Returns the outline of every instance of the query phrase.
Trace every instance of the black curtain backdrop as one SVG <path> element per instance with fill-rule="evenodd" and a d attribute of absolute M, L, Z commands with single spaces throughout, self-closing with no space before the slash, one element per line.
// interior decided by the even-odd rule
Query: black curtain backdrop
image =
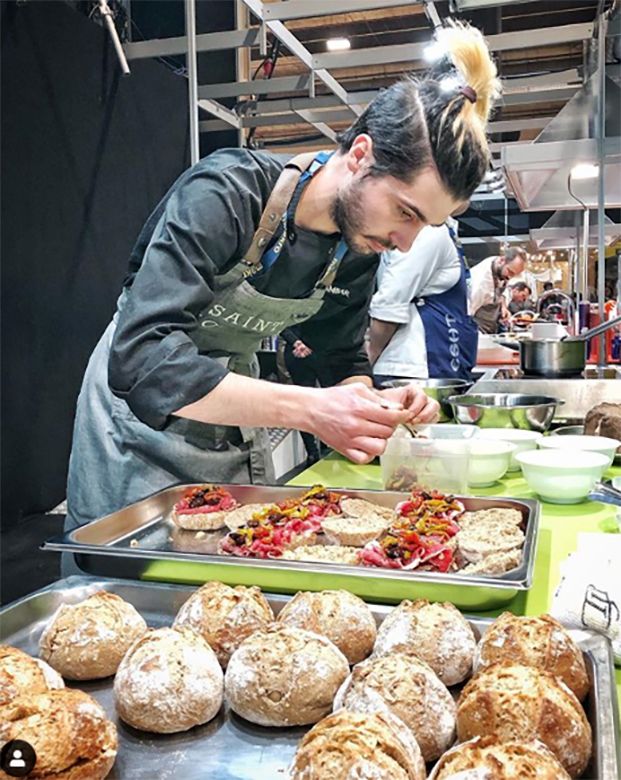
<path fill-rule="evenodd" d="M 150 211 L 189 162 L 186 80 L 152 59 L 130 62 L 132 76 L 122 77 L 105 30 L 67 4 L 56 0 L 22 3 L 2 2 L 2 523 L 13 524 L 21 515 L 47 510 L 63 499 L 75 402 L 88 357 L 113 312 L 133 242 Z M 156 15 L 158 2 L 140 2 L 143 9 L 149 4 Z M 219 80 L 235 80 L 233 71 Z M 97 475 L 93 473 L 92 488 L 97 490 Z"/>

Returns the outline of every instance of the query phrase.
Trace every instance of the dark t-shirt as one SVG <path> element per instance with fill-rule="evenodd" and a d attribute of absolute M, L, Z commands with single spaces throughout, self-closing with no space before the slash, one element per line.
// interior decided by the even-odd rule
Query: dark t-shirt
<path fill-rule="evenodd" d="M 248 249 L 269 195 L 288 158 L 242 149 L 228 149 L 215 152 L 185 172 L 175 183 L 146 222 L 130 255 L 129 272 L 124 285 L 131 289 L 118 320 L 109 360 L 109 383 L 114 394 L 125 400 L 138 418 L 155 429 L 164 428 L 172 412 L 201 398 L 215 387 L 228 372 L 222 364 L 199 351 L 191 336 L 199 326 L 198 316 L 214 299 L 214 277 L 234 266 Z M 324 358 L 335 384 L 352 375 L 371 375 L 363 344 L 368 308 L 379 256 L 361 256 L 350 251 L 344 258 L 332 286 L 328 289 L 321 310 L 309 320 L 295 327 L 300 339 Z M 340 236 L 315 233 L 295 227 L 289 232 L 280 255 L 269 269 L 249 281 L 262 294 L 283 298 L 307 298 L 329 261 L 329 252 L 334 249 Z"/>

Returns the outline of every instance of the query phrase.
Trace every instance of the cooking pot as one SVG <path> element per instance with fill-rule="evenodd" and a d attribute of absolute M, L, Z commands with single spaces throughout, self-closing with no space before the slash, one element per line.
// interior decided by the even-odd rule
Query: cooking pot
<path fill-rule="evenodd" d="M 519 342 L 520 356 L 520 366 L 525 375 L 556 378 L 580 375 L 585 367 L 587 355 L 587 341 L 592 338 L 608 330 L 621 322 L 620 315 L 574 337 L 567 337 L 560 339 L 533 339 Z"/>

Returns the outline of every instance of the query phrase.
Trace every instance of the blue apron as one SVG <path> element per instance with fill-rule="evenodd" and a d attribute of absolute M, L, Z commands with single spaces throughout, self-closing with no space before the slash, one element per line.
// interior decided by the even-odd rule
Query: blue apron
<path fill-rule="evenodd" d="M 462 246 L 452 228 L 447 227 L 458 252 L 461 267 L 460 278 L 454 286 L 442 293 L 426 296 L 417 301 L 418 311 L 424 327 L 429 378 L 449 378 L 470 379 L 470 373 L 476 362 L 478 339 L 478 329 L 473 319 L 468 313 L 468 281 L 470 273 L 467 267 Z"/>

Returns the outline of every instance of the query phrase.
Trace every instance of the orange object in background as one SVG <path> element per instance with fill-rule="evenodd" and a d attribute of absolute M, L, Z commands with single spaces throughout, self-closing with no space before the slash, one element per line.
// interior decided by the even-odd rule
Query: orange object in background
<path fill-rule="evenodd" d="M 612 353 L 612 343 L 618 329 L 614 328 L 605 333 L 606 360 L 607 364 L 613 362 Z M 593 363 L 597 363 L 599 359 L 599 346 L 600 338 L 597 337 L 590 340 L 590 347 L 586 362 Z M 592 303 L 590 307 L 588 328 L 592 328 L 601 323 L 598 305 Z M 616 315 L 617 303 L 615 300 L 610 300 L 605 303 L 604 308 L 605 320 L 610 319 Z"/>

